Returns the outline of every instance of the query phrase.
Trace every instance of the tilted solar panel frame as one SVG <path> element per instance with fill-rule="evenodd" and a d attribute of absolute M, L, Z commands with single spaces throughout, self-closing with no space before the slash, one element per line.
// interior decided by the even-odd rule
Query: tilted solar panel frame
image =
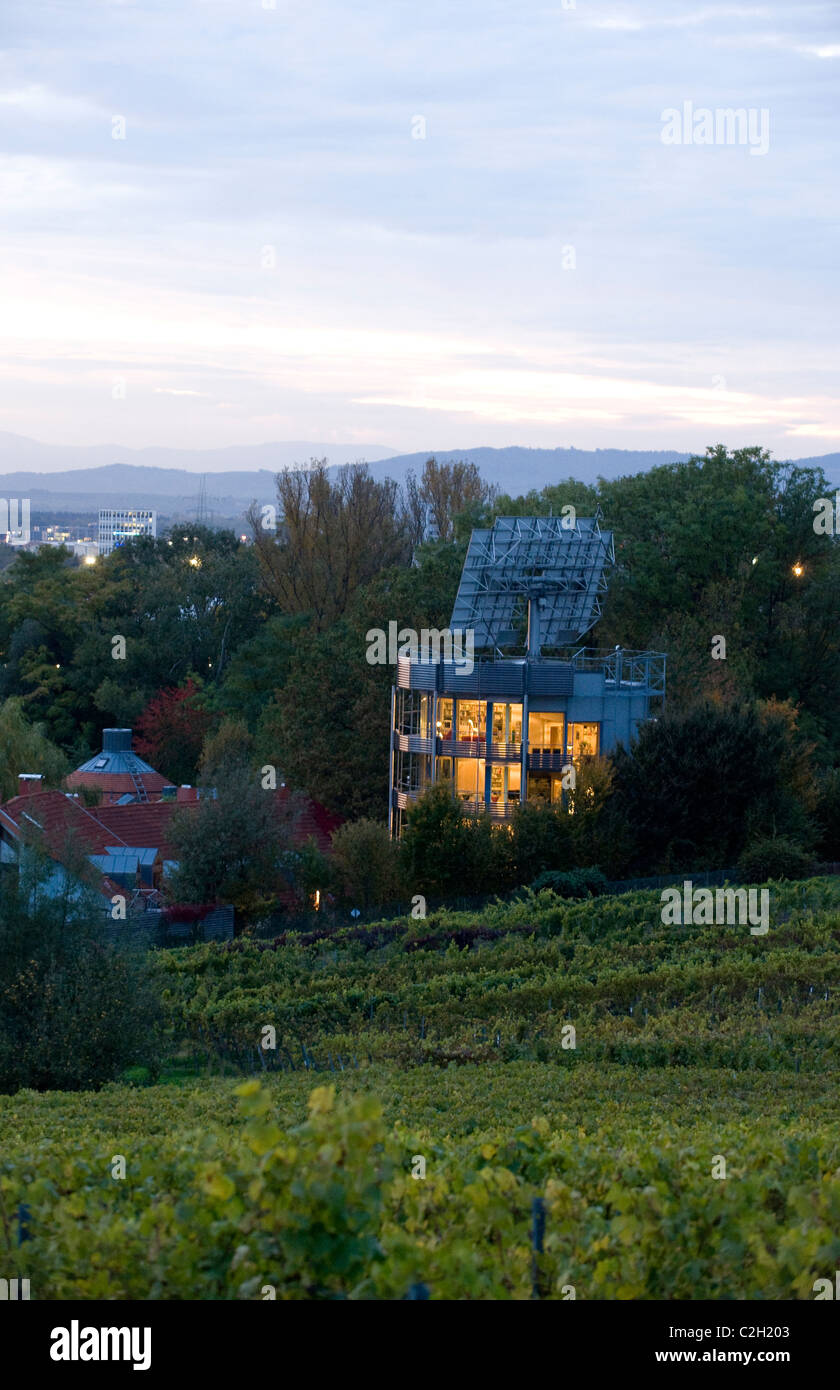
<path fill-rule="evenodd" d="M 613 534 L 601 530 L 598 516 L 578 519 L 572 528 L 560 517 L 498 517 L 491 529 L 473 530 L 451 618 L 451 629 L 472 630 L 476 650 L 491 648 L 501 655 L 504 648 L 522 646 L 529 598 L 539 602 L 541 647 L 562 647 L 578 641 L 597 621 L 601 613 L 601 596 L 608 591 L 606 571 L 615 563 Z"/>

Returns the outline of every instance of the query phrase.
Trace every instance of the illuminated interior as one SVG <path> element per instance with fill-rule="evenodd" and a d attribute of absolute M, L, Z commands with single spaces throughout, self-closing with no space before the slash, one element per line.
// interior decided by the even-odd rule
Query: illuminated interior
<path fill-rule="evenodd" d="M 457 704 L 457 738 L 462 741 L 478 741 L 486 738 L 487 705 L 485 701 L 458 699 Z"/>
<path fill-rule="evenodd" d="M 443 698 L 438 702 L 437 735 L 442 738 L 450 740 L 453 736 L 453 722 L 454 700 L 450 698 Z"/>
<path fill-rule="evenodd" d="M 500 807 L 520 800 L 521 780 L 521 766 L 517 764 L 501 766 L 491 766 L 491 806 Z"/>
<path fill-rule="evenodd" d="M 462 801 L 472 801 L 484 803 L 485 763 L 483 758 L 455 758 L 455 784 L 456 794 Z"/>
<path fill-rule="evenodd" d="M 493 742 L 519 744 L 522 737 L 522 703 L 495 703 L 493 707 L 492 738 Z"/>
<path fill-rule="evenodd" d="M 557 712 L 529 713 L 529 749 L 546 749 L 564 751 L 565 721 L 564 714 Z"/>
<path fill-rule="evenodd" d="M 599 751 L 599 741 L 600 725 L 594 721 L 585 723 L 576 723 L 569 726 L 567 742 L 567 754 L 574 762 L 585 756 L 596 756 Z"/>
<path fill-rule="evenodd" d="M 425 739 L 437 736 L 459 756 L 438 756 L 438 752 L 394 749 L 394 789 L 416 799 L 434 782 L 450 782 L 455 796 L 471 811 L 488 810 L 503 821 L 509 818 L 510 810 L 522 797 L 522 769 L 523 703 L 443 696 L 436 701 L 431 691 L 401 689 L 396 692 L 395 729 L 401 735 Z M 563 711 L 530 711 L 527 723 L 528 751 L 541 756 L 527 773 L 527 799 L 562 805 L 566 800 L 562 769 L 566 762 L 576 762 L 600 752 L 600 723 L 593 721 L 569 722 Z"/>
<path fill-rule="evenodd" d="M 528 801 L 556 804 L 562 804 L 563 798 L 562 773 L 530 772 L 528 779 Z"/>

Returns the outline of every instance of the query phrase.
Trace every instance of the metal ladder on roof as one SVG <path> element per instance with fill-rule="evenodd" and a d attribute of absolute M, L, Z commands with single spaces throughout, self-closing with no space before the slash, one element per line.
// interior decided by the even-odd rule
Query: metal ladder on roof
<path fill-rule="evenodd" d="M 139 779 L 133 770 L 128 770 L 136 793 L 137 801 L 147 803 L 149 799 L 146 789 L 141 779 Z"/>

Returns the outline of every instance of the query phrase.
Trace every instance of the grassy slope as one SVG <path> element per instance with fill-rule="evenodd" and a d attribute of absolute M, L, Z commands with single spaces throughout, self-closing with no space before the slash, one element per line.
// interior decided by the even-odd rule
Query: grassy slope
<path fill-rule="evenodd" d="M 838 890 L 829 882 L 775 887 L 771 933 L 754 939 L 744 929 L 662 928 L 653 894 L 570 907 L 549 901 L 485 913 L 481 926 L 503 933 L 470 948 L 462 945 L 475 921 L 446 916 L 415 926 L 414 937 L 367 949 L 359 941 L 273 951 L 204 949 L 166 954 L 163 964 L 184 1052 L 209 1056 L 217 1070 L 236 1059 L 261 1071 L 253 1044 L 266 1022 L 279 1027 L 275 1066 L 255 1095 L 236 1099 L 232 1080 L 214 1076 L 136 1090 L 116 1085 L 96 1094 L 0 1097 L 0 1193 L 11 1237 L 6 1258 L 33 1280 L 33 1297 L 258 1297 L 268 1283 L 283 1297 L 398 1297 L 419 1277 L 441 1298 L 526 1298 L 531 1293 L 528 1230 L 532 1197 L 546 1201 L 548 1235 L 540 1278 L 543 1296 L 588 1298 L 813 1297 L 812 1285 L 840 1262 L 840 1138 L 837 1101 Z M 34 1241 L 14 1250 L 14 1209 L 21 1199 L 32 1206 Z M 572 1019 L 578 1032 L 574 1052 L 561 1046 L 561 1028 Z M 424 1182 L 407 1176 L 418 1153 L 428 1162 Z M 125 1181 L 110 1177 L 112 1155 L 128 1160 Z M 326 1081 L 335 1085 L 337 1101 L 321 1089 L 308 1115 L 307 1096 Z M 339 1054 L 360 1065 L 334 1072 Z M 302 1068 L 303 1048 L 322 1072 Z M 727 1180 L 711 1175 L 722 1154 Z"/>

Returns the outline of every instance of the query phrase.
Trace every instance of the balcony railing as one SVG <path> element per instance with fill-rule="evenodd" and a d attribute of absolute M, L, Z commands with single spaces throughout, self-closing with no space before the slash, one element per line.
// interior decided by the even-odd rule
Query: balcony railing
<path fill-rule="evenodd" d="M 520 763 L 522 755 L 522 742 L 498 742 L 475 738 L 465 739 L 427 738 L 395 732 L 393 736 L 393 745 L 395 749 L 405 752 L 446 757 L 481 759 L 495 763 Z M 560 771 L 573 760 L 572 754 L 561 749 L 532 747 L 527 752 L 528 768 L 535 771 Z"/>
<path fill-rule="evenodd" d="M 528 754 L 528 769 L 534 771 L 560 771 L 573 762 L 572 756 L 559 749 L 551 749 L 539 748 L 530 750 Z"/>
<path fill-rule="evenodd" d="M 503 802 L 491 803 L 489 807 L 485 805 L 483 801 L 473 798 L 460 800 L 463 813 L 469 816 L 487 815 L 494 822 L 504 823 L 512 819 L 515 807 L 519 803 L 513 802 Z"/>
<path fill-rule="evenodd" d="M 521 757 L 521 742 L 488 741 L 477 737 L 465 739 L 457 739 L 441 737 L 438 741 L 438 751 L 441 756 L 471 757 L 503 761 L 518 761 Z"/>
<path fill-rule="evenodd" d="M 483 799 L 472 797 L 455 796 L 464 814 L 470 816 L 489 815 L 490 819 L 497 822 L 504 822 L 510 820 L 517 802 L 491 802 L 489 807 L 485 806 Z M 393 803 L 396 808 L 404 810 L 409 808 L 423 793 L 427 788 L 418 788 L 410 789 L 396 787 L 393 793 Z"/>
<path fill-rule="evenodd" d="M 583 647 L 574 652 L 569 660 L 576 671 L 587 672 L 603 672 L 606 685 L 615 688 L 633 688 L 646 690 L 652 694 L 665 694 L 666 657 L 663 653 L 616 648 L 612 650 Z"/>
<path fill-rule="evenodd" d="M 639 690 L 664 698 L 665 688 L 666 656 L 662 653 L 619 648 L 607 649 L 581 647 L 567 650 L 554 658 L 541 657 L 537 660 L 521 658 L 480 656 L 471 672 L 457 673 L 450 663 L 422 663 L 402 656 L 397 662 L 396 685 L 400 688 L 432 691 L 445 690 L 465 697 L 521 699 L 525 690 L 534 695 L 571 695 L 574 672 L 602 672 L 607 686 L 617 690 Z"/>
<path fill-rule="evenodd" d="M 393 736 L 393 744 L 394 748 L 404 752 L 409 752 L 428 755 L 435 752 L 435 740 L 415 734 L 406 733 L 396 730 Z"/>

